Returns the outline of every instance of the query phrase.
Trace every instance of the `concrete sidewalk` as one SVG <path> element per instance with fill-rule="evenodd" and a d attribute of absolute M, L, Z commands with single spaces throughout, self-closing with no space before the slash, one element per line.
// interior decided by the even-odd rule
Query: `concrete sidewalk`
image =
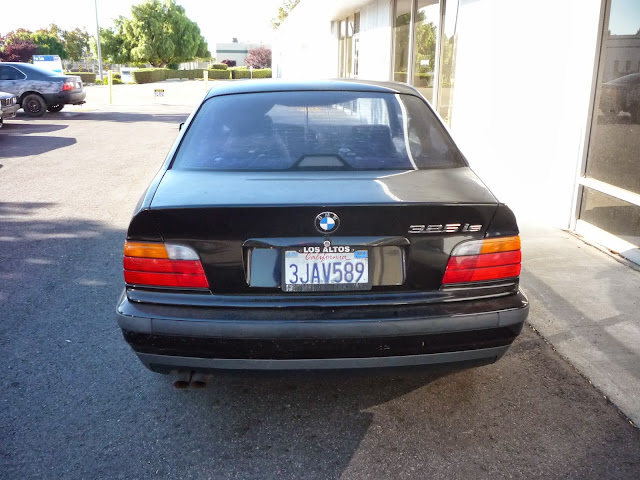
<path fill-rule="evenodd" d="M 531 302 L 529 321 L 557 351 L 569 361 L 628 417 L 640 427 L 640 272 L 564 231 L 526 224 L 522 229 L 523 270 L 521 283 Z"/>

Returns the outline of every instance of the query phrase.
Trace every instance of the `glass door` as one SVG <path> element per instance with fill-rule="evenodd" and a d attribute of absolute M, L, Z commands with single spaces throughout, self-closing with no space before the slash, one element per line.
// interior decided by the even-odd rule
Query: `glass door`
<path fill-rule="evenodd" d="M 605 11 L 605 22 L 601 45 L 594 106 L 584 174 L 579 180 L 581 186 L 578 215 L 577 231 L 585 230 L 611 236 L 621 240 L 614 250 L 640 258 L 640 166 L 640 2 L 627 0 L 610 0 Z"/>

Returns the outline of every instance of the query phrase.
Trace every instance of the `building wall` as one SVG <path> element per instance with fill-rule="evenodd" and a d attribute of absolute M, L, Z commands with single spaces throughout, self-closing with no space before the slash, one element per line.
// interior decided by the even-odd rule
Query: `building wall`
<path fill-rule="evenodd" d="M 392 2 L 388 0 L 375 0 L 360 9 L 360 38 L 359 67 L 358 78 L 377 80 L 390 80 L 392 24 Z"/>
<path fill-rule="evenodd" d="M 452 95 L 451 131 L 470 163 L 499 199 L 511 205 L 522 220 L 539 220 L 555 226 L 569 227 L 576 196 L 576 176 L 582 164 L 585 133 L 592 90 L 601 0 L 459 0 L 455 78 Z M 276 54 L 279 58 L 277 77 L 331 77 L 337 74 L 337 32 L 330 22 L 360 10 L 361 17 L 359 78 L 389 80 L 392 55 L 392 2 L 388 0 L 373 0 L 350 11 L 341 13 L 342 17 L 329 19 L 322 14 L 321 2 L 303 0 L 283 26 Z"/>
<path fill-rule="evenodd" d="M 234 42 L 230 43 L 216 43 L 216 50 L 215 54 L 216 62 L 220 62 L 226 59 L 236 61 L 237 66 L 245 66 L 245 60 L 248 55 L 249 50 L 259 47 L 263 47 L 270 48 L 270 45 L 258 43 L 251 43 Z"/>
<path fill-rule="evenodd" d="M 391 47 L 392 0 L 373 0 L 368 3 L 364 2 L 355 2 L 353 8 L 347 8 L 343 2 L 326 3 L 317 1 L 302 1 L 291 13 L 287 19 L 277 31 L 273 51 L 274 63 L 273 76 L 281 78 L 333 78 L 338 76 L 338 22 L 347 16 L 360 11 L 360 31 L 359 78 L 388 80 L 390 75 Z"/>
<path fill-rule="evenodd" d="M 451 129 L 472 166 L 500 199 L 511 205 L 522 220 L 541 220 L 545 223 L 563 227 L 569 226 L 575 194 L 576 175 L 582 160 L 582 149 L 591 93 L 601 0 L 538 0 L 534 1 L 490 0 L 460 0 L 458 19 L 458 39 Z"/>
<path fill-rule="evenodd" d="M 274 41 L 272 75 L 278 78 L 300 79 L 305 78 L 329 78 L 337 76 L 337 34 L 332 32 L 331 19 L 323 12 L 321 2 L 301 2 L 289 15 L 285 22 L 277 29 Z"/>

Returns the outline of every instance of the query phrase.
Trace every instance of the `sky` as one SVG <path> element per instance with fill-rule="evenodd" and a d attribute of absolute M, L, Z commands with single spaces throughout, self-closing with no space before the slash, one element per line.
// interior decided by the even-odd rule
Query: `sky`
<path fill-rule="evenodd" d="M 614 35 L 634 35 L 640 28 L 640 0 L 612 0 L 611 8 L 611 12 L 609 24 L 609 28 Z"/>
<path fill-rule="evenodd" d="M 283 0 L 177 0 L 178 4 L 184 7 L 188 17 L 197 23 L 212 52 L 215 50 L 215 43 L 228 42 L 235 36 L 240 41 L 248 41 L 270 43 L 273 35 L 270 21 L 276 14 Z M 84 28 L 94 36 L 96 29 L 94 0 L 76 0 L 62 9 L 60 2 L 49 0 L 29 0 L 29 15 L 0 15 L 0 35 L 19 28 L 34 30 L 45 27 L 53 22 L 63 29 L 68 30 L 78 27 Z M 113 26 L 113 19 L 121 15 L 129 17 L 132 5 L 142 3 L 144 0 L 97 0 L 99 25 L 103 28 Z"/>

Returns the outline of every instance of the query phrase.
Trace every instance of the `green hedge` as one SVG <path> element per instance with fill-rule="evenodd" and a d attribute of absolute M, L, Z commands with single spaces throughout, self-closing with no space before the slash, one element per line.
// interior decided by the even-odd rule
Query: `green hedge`
<path fill-rule="evenodd" d="M 271 78 L 272 74 L 271 68 L 259 69 L 253 69 L 253 73 L 246 67 L 235 67 L 230 69 L 232 74 L 232 79 L 245 79 L 252 78 L 256 79 L 261 78 Z"/>
<path fill-rule="evenodd" d="M 227 70 L 213 69 L 209 69 L 208 72 L 208 78 L 211 79 L 224 79 L 228 80 L 231 79 L 231 72 Z"/>
<path fill-rule="evenodd" d="M 218 70 L 226 70 L 228 69 L 228 65 L 223 63 L 212 63 L 209 69 Z"/>
<path fill-rule="evenodd" d="M 152 68 L 145 68 L 143 69 L 133 70 L 132 75 L 135 83 L 140 84 L 159 82 L 165 80 L 167 76 L 168 69 Z"/>
<path fill-rule="evenodd" d="M 96 78 L 96 74 L 95 73 L 87 72 L 67 72 L 63 73 L 66 75 L 70 75 L 79 76 L 84 84 L 95 83 Z"/>
<path fill-rule="evenodd" d="M 131 71 L 136 84 L 159 82 L 169 79 L 179 78 L 192 79 L 203 79 L 203 69 L 183 70 L 176 70 L 148 68 Z M 208 79 L 236 79 L 251 78 L 251 73 L 247 67 L 237 67 L 229 69 L 208 69 Z M 272 72 L 270 68 L 265 69 L 253 69 L 253 78 L 271 78 Z"/>
<path fill-rule="evenodd" d="M 150 83 L 163 81 L 169 79 L 203 79 L 204 75 L 204 69 L 182 70 L 175 70 L 155 68 L 146 68 L 144 69 L 134 70 L 132 73 L 135 83 Z M 209 78 L 229 78 L 229 73 L 221 70 L 215 70 L 215 74 L 211 75 L 212 70 L 210 70 Z M 215 77 L 219 73 L 224 73 L 224 77 Z"/>
<path fill-rule="evenodd" d="M 124 84 L 123 83 L 121 79 L 121 75 L 117 73 L 113 73 L 112 76 L 112 80 L 114 85 L 120 84 Z M 108 73 L 104 75 L 103 82 L 104 85 L 108 85 Z"/>

